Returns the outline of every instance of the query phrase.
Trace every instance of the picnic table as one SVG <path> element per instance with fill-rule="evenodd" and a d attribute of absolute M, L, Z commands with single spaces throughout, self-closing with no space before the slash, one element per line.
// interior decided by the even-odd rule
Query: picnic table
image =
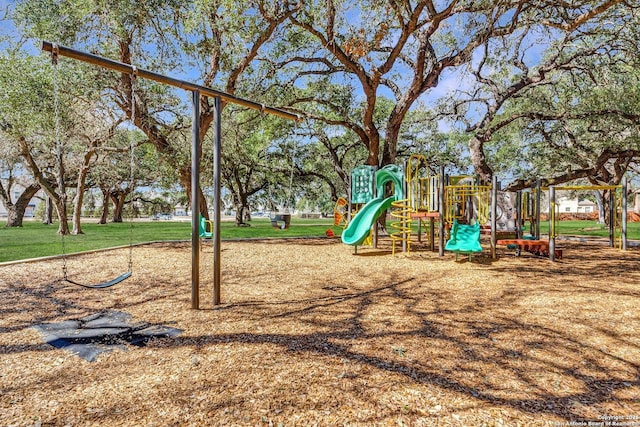
<path fill-rule="evenodd" d="M 499 245 L 513 245 L 517 247 L 517 255 L 519 255 L 520 250 L 524 250 L 533 254 L 540 256 L 549 257 L 549 241 L 547 240 L 512 239 L 501 239 L 496 242 Z M 556 259 L 562 259 L 562 249 L 555 249 L 554 253 Z"/>

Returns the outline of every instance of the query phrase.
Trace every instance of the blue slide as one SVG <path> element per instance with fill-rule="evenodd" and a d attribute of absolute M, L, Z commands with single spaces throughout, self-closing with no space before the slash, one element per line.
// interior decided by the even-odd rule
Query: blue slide
<path fill-rule="evenodd" d="M 394 183 L 394 195 L 386 198 L 382 197 L 375 198 L 369 201 L 352 219 L 342 234 L 342 242 L 349 245 L 360 245 L 365 240 L 378 217 L 391 206 L 392 202 L 403 198 L 403 169 L 394 165 L 388 165 L 377 171 L 375 177 L 377 190 L 377 194 L 384 194 L 385 184 L 390 181 Z"/>

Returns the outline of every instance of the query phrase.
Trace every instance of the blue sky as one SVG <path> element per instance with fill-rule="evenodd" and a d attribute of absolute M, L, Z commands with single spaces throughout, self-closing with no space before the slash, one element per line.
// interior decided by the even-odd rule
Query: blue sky
<path fill-rule="evenodd" d="M 0 35 L 14 35 L 17 33 L 15 28 L 12 22 L 8 20 L 0 21 Z M 12 2 L 5 0 L 0 0 L 0 14 L 4 17 L 5 14 L 8 7 L 10 7 Z"/>

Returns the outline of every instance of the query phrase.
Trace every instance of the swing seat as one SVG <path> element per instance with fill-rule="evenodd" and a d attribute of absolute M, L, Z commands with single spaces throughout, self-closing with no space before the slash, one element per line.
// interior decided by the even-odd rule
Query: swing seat
<path fill-rule="evenodd" d="M 271 224 L 273 228 L 283 230 L 288 229 L 290 224 L 291 214 L 277 213 L 270 215 Z"/>
<path fill-rule="evenodd" d="M 211 239 L 213 236 L 213 225 L 212 221 L 208 220 L 203 216 L 200 213 L 199 218 L 199 236 L 200 238 Z"/>
<path fill-rule="evenodd" d="M 85 284 L 77 282 L 67 278 L 64 278 L 66 282 L 79 286 L 87 288 L 96 289 L 101 289 L 110 287 L 115 285 L 129 278 L 133 274 L 129 271 L 109 281 L 104 282 L 96 284 Z"/>

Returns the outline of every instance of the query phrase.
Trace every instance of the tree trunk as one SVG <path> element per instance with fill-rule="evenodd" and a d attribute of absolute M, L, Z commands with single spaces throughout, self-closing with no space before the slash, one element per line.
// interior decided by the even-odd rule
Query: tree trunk
<path fill-rule="evenodd" d="M 72 229 L 71 234 L 76 235 L 84 234 L 81 228 L 81 212 L 83 200 L 84 189 L 84 185 L 82 185 L 82 190 L 80 183 L 78 183 L 77 192 L 74 198 L 73 210 L 72 217 Z"/>
<path fill-rule="evenodd" d="M 235 222 L 237 227 L 249 227 L 250 225 L 245 221 L 248 213 L 248 208 L 247 206 L 240 203 L 235 205 L 236 211 L 235 218 Z"/>
<path fill-rule="evenodd" d="M 102 210 L 100 219 L 98 223 L 99 224 L 107 224 L 109 211 L 110 199 L 110 193 L 108 190 L 102 189 L 101 190 L 103 196 L 102 203 Z"/>
<path fill-rule="evenodd" d="M 53 223 L 53 214 L 54 208 L 52 200 L 49 196 L 46 196 L 44 201 L 45 205 L 45 209 L 43 221 L 43 224 L 48 225 L 54 224 Z"/>
<path fill-rule="evenodd" d="M 113 190 L 110 194 L 111 199 L 114 205 L 113 222 L 116 223 L 123 223 L 123 215 L 124 207 L 127 195 L 129 194 L 129 190 Z"/>
<path fill-rule="evenodd" d="M 369 154 L 366 163 L 368 165 L 374 166 L 378 166 L 379 162 L 379 140 L 377 141 L 373 141 L 369 140 L 368 142 L 368 146 Z"/>
<path fill-rule="evenodd" d="M 200 207 L 200 211 L 202 215 L 209 219 L 209 214 L 208 210 L 209 210 L 208 204 L 203 192 L 202 193 L 202 189 L 200 189 L 199 194 Z"/>
<path fill-rule="evenodd" d="M 84 154 L 82 163 L 79 169 L 76 190 L 76 194 L 74 200 L 73 216 L 72 219 L 73 227 L 71 233 L 74 235 L 83 234 L 81 227 L 81 217 L 85 188 L 86 178 L 89 171 L 89 165 L 95 153 L 95 149 L 88 149 Z"/>
<path fill-rule="evenodd" d="M 21 153 L 26 162 L 29 169 L 33 175 L 36 182 L 51 199 L 52 199 L 60 221 L 58 231 L 59 234 L 69 234 L 69 230 L 67 222 L 66 205 L 66 196 L 64 178 L 64 165 L 61 158 L 56 159 L 58 164 L 57 188 L 47 180 L 43 173 L 38 166 L 30 151 L 26 138 L 20 137 L 18 141 L 21 149 Z"/>
<path fill-rule="evenodd" d="M 179 171 L 179 179 L 180 183 L 185 190 L 187 195 L 190 206 L 194 206 L 192 199 L 191 171 L 190 168 L 181 168 Z M 198 190 L 199 198 L 199 210 L 201 215 L 209 220 L 208 208 L 208 204 L 206 199 L 202 190 L 202 186 L 200 185 Z"/>
<path fill-rule="evenodd" d="M 240 226 L 244 225 L 243 217 L 243 206 L 240 204 L 235 204 L 235 222 L 236 226 Z"/>
<path fill-rule="evenodd" d="M 483 147 L 485 142 L 477 136 L 473 136 L 468 143 L 470 154 L 475 173 L 479 175 L 482 181 L 487 182 L 491 182 L 493 172 L 487 162 Z"/>
<path fill-rule="evenodd" d="M 232 195 L 236 211 L 235 220 L 236 226 L 249 226 L 246 222 L 247 215 L 249 215 L 249 221 L 250 219 L 250 215 L 248 205 L 248 196 L 246 193 L 240 192 L 236 190 L 231 190 L 233 191 Z"/>
<path fill-rule="evenodd" d="M 20 195 L 15 203 L 15 204 L 8 200 L 4 200 L 5 207 L 7 211 L 7 220 L 6 227 L 22 227 L 23 223 L 24 215 L 30 201 L 40 188 L 40 186 L 36 184 L 30 184 Z"/>
<path fill-rule="evenodd" d="M 605 224 L 605 206 L 603 200 L 603 196 L 601 192 L 597 190 L 594 190 L 593 192 L 595 196 L 598 209 L 598 223 L 603 224 Z"/>
<path fill-rule="evenodd" d="M 8 227 L 22 227 L 22 218 L 20 218 L 15 208 L 15 205 L 5 205 L 5 206 L 7 213 L 7 221 L 5 226 Z"/>
<path fill-rule="evenodd" d="M 398 141 L 402 120 L 406 115 L 406 108 L 398 108 L 401 106 L 397 106 L 394 110 L 395 114 L 389 121 L 386 128 L 384 142 L 384 148 L 382 162 L 380 166 L 382 167 L 390 164 L 394 164 L 396 160 L 398 148 Z"/>
<path fill-rule="evenodd" d="M 59 221 L 59 225 L 57 233 L 63 235 L 68 235 L 69 233 L 68 218 L 66 210 L 67 203 L 66 202 L 66 195 L 62 195 L 64 196 L 58 199 L 54 199 L 54 206 L 56 210 L 58 217 Z"/>

